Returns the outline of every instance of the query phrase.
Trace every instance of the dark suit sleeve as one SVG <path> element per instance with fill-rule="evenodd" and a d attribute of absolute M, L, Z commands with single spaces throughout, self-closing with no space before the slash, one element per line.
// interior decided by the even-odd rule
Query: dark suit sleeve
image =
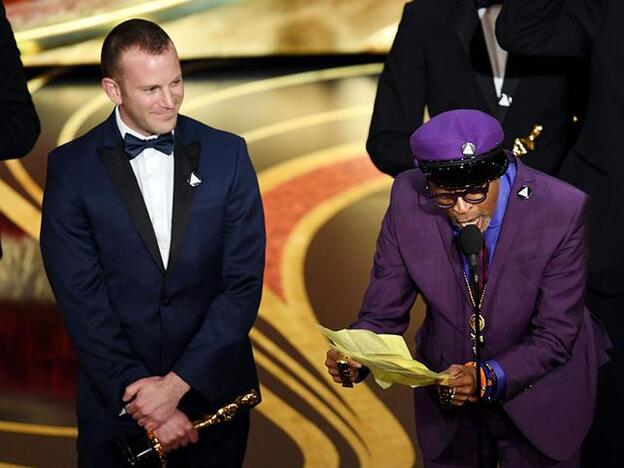
<path fill-rule="evenodd" d="M 32 149 L 40 131 L 40 124 L 30 95 L 27 88 L 25 75 L 11 27 L 5 15 L 4 6 L 0 3 L 0 139 L 0 159 L 7 159 L 25 156 Z"/>
<path fill-rule="evenodd" d="M 131 346 L 110 301 L 104 280 L 96 242 L 93 235 L 91 224 L 82 201 L 75 192 L 70 178 L 62 165 L 62 160 L 53 153 L 49 158 L 46 184 L 42 212 L 41 247 L 45 269 L 70 335 L 75 345 L 81 367 L 85 370 L 91 383 L 103 398 L 108 407 L 119 413 L 121 408 L 122 396 L 126 386 L 140 378 L 150 375 L 142 361 L 138 359 Z"/>
<path fill-rule="evenodd" d="M 373 267 L 371 273 L 370 282 L 365 295 L 361 311 L 357 320 L 351 327 L 367 329 L 376 333 L 397 334 L 403 334 L 409 325 L 410 311 L 419 291 L 410 276 L 402 256 L 395 233 L 394 218 L 394 211 L 396 204 L 392 202 L 384 218 L 377 244 Z"/>
<path fill-rule="evenodd" d="M 504 370 L 507 382 L 506 398 L 511 398 L 551 371 L 564 364 L 571 358 L 573 347 L 583 321 L 586 278 L 586 264 L 588 256 L 587 227 L 587 203 L 585 199 L 569 222 L 569 230 L 557 249 L 550 259 L 543 274 L 537 300 L 535 312 L 531 321 L 528 334 L 522 342 L 496 358 Z"/>
<path fill-rule="evenodd" d="M 374 164 L 383 172 L 393 176 L 405 170 L 413 168 L 413 158 L 409 145 L 409 138 L 412 132 L 422 124 L 427 90 L 425 63 L 425 34 L 423 22 L 418 19 L 418 6 L 421 2 L 413 2 L 406 5 L 395 39 L 379 79 L 377 93 L 367 143 L 367 149 Z"/>
<path fill-rule="evenodd" d="M 265 248 L 265 231 L 263 210 L 256 175 L 250 160 L 245 143 L 241 140 L 238 150 L 236 170 L 227 200 L 225 219 L 225 236 L 223 242 L 222 293 L 217 296 L 210 306 L 201 325 L 172 369 L 178 375 L 205 398 L 212 401 L 220 384 L 230 372 L 236 372 L 238 365 L 237 358 L 248 342 L 248 335 L 256 318 L 262 292 Z"/>
<path fill-rule="evenodd" d="M 499 44 L 505 49 L 512 53 L 535 55 L 580 57 L 589 55 L 593 38 L 597 30 L 601 16 L 601 0 L 506 0 L 497 21 L 496 32 Z"/>

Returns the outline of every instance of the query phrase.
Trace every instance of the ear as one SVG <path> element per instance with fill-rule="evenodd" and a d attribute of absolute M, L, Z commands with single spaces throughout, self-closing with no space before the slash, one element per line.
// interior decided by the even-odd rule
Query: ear
<path fill-rule="evenodd" d="M 123 101 L 120 88 L 116 81 L 108 77 L 102 79 L 101 83 L 104 90 L 109 99 L 117 105 L 122 105 Z"/>

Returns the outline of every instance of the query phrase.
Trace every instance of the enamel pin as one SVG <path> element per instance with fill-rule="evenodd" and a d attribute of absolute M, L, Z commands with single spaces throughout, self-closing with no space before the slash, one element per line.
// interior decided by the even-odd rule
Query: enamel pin
<path fill-rule="evenodd" d="M 500 98 L 498 102 L 498 105 L 502 107 L 510 107 L 513 101 L 512 97 L 504 93 L 502 93 Z"/>
<path fill-rule="evenodd" d="M 476 147 L 473 143 L 469 142 L 465 142 L 462 146 L 461 149 L 463 157 L 464 156 L 474 156 L 476 152 Z"/>
<path fill-rule="evenodd" d="M 532 189 L 528 186 L 527 187 L 526 185 L 521 187 L 517 193 L 520 198 L 526 200 L 527 200 L 531 197 L 533 193 Z"/>
<path fill-rule="evenodd" d="M 195 187 L 201 184 L 202 180 L 193 172 L 192 171 L 188 179 L 187 180 L 190 186 Z"/>

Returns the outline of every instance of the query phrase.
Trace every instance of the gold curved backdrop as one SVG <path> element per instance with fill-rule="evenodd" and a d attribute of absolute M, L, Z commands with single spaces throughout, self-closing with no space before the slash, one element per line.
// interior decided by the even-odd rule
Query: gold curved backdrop
<path fill-rule="evenodd" d="M 162 24 L 174 40 L 183 59 L 214 57 L 243 57 L 276 55 L 382 53 L 387 51 L 395 34 L 403 3 L 399 0 L 237 0 L 72 0 L 7 0 L 7 13 L 13 25 L 26 65 L 94 64 L 98 62 L 101 42 L 108 29 L 122 20 L 133 17 L 149 18 Z"/>
<path fill-rule="evenodd" d="M 291 64 L 250 69 L 238 66 L 216 72 L 210 60 L 185 62 L 186 99 L 181 112 L 217 127 L 244 135 L 258 174 L 266 215 L 268 242 L 264 292 L 258 320 L 251 334 L 260 375 L 264 401 L 253 413 L 246 467 L 420 467 L 419 451 L 415 438 L 410 390 L 396 387 L 384 391 L 369 383 L 345 390 L 329 380 L 323 367 L 327 344 L 316 329 L 317 322 L 332 328 L 346 327 L 356 315 L 367 281 L 377 233 L 386 206 L 391 179 L 378 172 L 369 160 L 364 147 L 381 62 L 350 65 L 310 65 L 302 58 Z M 96 70 L 53 67 L 31 78 L 29 86 L 43 123 L 42 134 L 29 158 L 0 163 L 0 227 L 5 255 L 0 265 L 0 466 L 63 467 L 73 466 L 76 431 L 73 404 L 76 361 L 43 272 L 37 244 L 46 155 L 53 148 L 80 135 L 107 117 L 113 106 L 103 97 Z M 391 26 L 400 16 L 400 3 L 358 1 L 259 1 L 241 2 L 144 2 L 138 5 L 155 7 L 162 3 L 181 9 L 172 21 L 196 21 L 211 8 L 223 18 L 235 11 L 256 14 L 269 6 L 277 12 L 272 21 L 279 24 L 284 17 L 307 18 L 319 5 L 370 20 L 373 7 L 381 10 Z M 99 39 L 84 38 L 82 43 L 69 36 L 64 43 L 46 42 L 27 60 L 37 60 L 74 50 L 92 47 Z M 121 8 L 136 6 L 136 2 L 101 2 L 102 15 L 112 3 Z M 407 341 L 423 317 L 419 304 Z M 71 10 L 62 21 L 50 13 L 49 25 L 71 21 Z M 23 33 L 46 26 L 23 21 Z M 9 2 L 14 14 L 20 4 L 48 2 Z M 325 22 L 341 23 L 340 14 Z"/>

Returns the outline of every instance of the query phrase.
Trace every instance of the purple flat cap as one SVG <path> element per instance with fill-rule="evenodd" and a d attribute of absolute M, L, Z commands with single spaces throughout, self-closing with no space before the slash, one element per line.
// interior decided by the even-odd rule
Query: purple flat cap
<path fill-rule="evenodd" d="M 420 168 L 429 180 L 440 186 L 453 188 L 480 185 L 498 178 L 504 174 L 509 162 L 509 156 L 502 148 L 504 137 L 503 129 L 497 119 L 483 112 L 477 110 L 464 109 L 445 112 L 434 117 L 417 129 L 410 138 L 410 145 L 414 158 L 415 166 Z"/>

